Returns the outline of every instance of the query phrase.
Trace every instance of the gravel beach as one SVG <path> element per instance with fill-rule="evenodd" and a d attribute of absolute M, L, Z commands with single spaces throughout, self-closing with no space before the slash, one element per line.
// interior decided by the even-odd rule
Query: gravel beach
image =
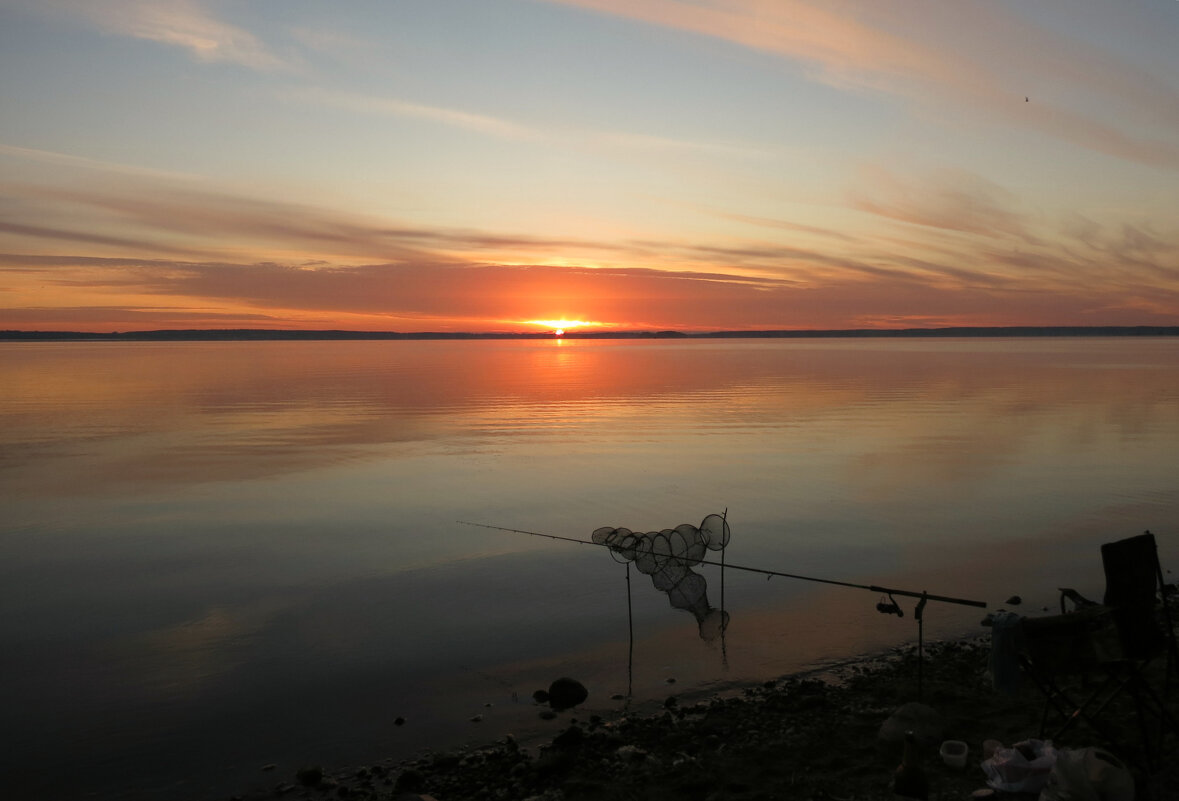
<path fill-rule="evenodd" d="M 893 799 L 892 776 L 903 752 L 900 742 L 882 738 L 882 724 L 902 706 L 920 701 L 935 712 L 918 747 L 918 758 L 927 776 L 931 800 L 969 799 L 988 785 L 980 766 L 983 741 L 994 738 L 1008 745 L 1038 735 L 1044 699 L 1027 683 L 1013 695 L 993 690 L 987 667 L 991 641 L 988 636 L 968 640 L 926 644 L 922 661 L 912 646 L 822 670 L 750 687 L 724 696 L 699 699 L 669 694 L 664 703 L 620 710 L 615 717 L 579 715 L 575 707 L 549 720 L 553 734 L 537 742 L 521 742 L 510 736 L 480 748 L 433 753 L 406 763 L 389 762 L 349 768 L 307 765 L 291 776 L 272 775 L 268 790 L 234 797 L 251 801 L 279 796 L 294 799 L 390 799 L 427 797 L 443 801 L 500 801 L 692 800 L 829 799 L 836 801 Z M 1135 766 L 1139 799 L 1178 799 L 1179 776 L 1173 768 L 1149 770 Z M 1131 710 L 1114 709 L 1113 720 L 1123 725 L 1125 735 L 1115 752 L 1129 763 L 1142 762 Z M 1079 722 L 1054 743 L 1059 749 L 1102 745 L 1095 732 Z M 945 765 L 938 751 L 943 738 L 964 741 L 969 750 L 963 767 Z M 1179 765 L 1179 750 L 1171 737 L 1159 765 Z M 996 797 L 1032 799 L 1036 796 L 997 793 Z M 552 716 L 548 707 L 538 704 L 537 715 Z"/>

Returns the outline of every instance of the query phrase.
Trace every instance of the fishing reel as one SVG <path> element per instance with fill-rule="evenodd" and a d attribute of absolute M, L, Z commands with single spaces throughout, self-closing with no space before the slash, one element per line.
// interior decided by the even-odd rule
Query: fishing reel
<path fill-rule="evenodd" d="M 883 597 L 882 595 L 876 606 L 877 611 L 883 614 L 893 614 L 902 618 L 904 617 L 904 612 L 900 607 L 890 593 Z M 887 602 L 884 600 L 887 596 Z"/>

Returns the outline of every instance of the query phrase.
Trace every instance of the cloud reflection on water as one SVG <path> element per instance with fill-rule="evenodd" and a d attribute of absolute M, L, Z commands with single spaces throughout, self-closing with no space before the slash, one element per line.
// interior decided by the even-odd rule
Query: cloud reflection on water
<path fill-rule="evenodd" d="M 119 484 L 180 484 L 260 478 L 356 460 L 397 459 L 444 440 L 473 448 L 497 448 L 505 439 L 570 438 L 580 440 L 659 436 L 644 421 L 672 415 L 701 433 L 740 435 L 758 429 L 855 421 L 841 431 L 841 448 L 857 454 L 848 465 L 865 477 L 885 460 L 904 470 L 928 470 L 931 480 L 962 480 L 999 467 L 1021 449 L 1081 446 L 1101 431 L 1105 447 L 1144 435 L 1173 408 L 1172 356 L 1166 347 L 1147 349 L 1138 365 L 1095 365 L 1083 354 L 1036 346 L 1014 356 L 997 343 L 910 343 L 882 350 L 877 343 L 651 343 L 571 341 L 565 343 L 431 342 L 291 343 L 89 344 L 8 347 L 0 405 L 8 465 L 21 494 L 104 492 Z M 1037 440 L 1050 425 L 1049 441 Z"/>
<path fill-rule="evenodd" d="M 451 737 L 479 694 L 505 700 L 570 671 L 615 688 L 624 661 L 626 611 L 622 570 L 603 552 L 456 525 L 462 519 L 584 538 L 602 524 L 661 528 L 727 507 L 735 533 L 728 563 L 763 565 L 816 577 L 884 582 L 993 601 L 1016 591 L 1031 600 L 1070 579 L 1098 575 L 1097 543 L 1152 527 L 1165 560 L 1175 557 L 1174 443 L 1179 439 L 1179 341 L 1065 340 L 398 342 L 117 344 L 28 343 L 0 348 L 0 492 L 5 506 L 0 559 L 0 630 L 18 653 L 3 678 L 31 703 L 9 713 L 30 734 L 20 756 L 35 765 L 67 729 L 81 761 L 167 762 L 195 743 L 222 742 L 216 760 L 257 760 L 265 749 L 299 749 L 318 731 L 317 759 L 362 737 L 368 749 L 405 747 L 384 724 L 399 713 L 421 720 L 422 732 Z M 882 623 L 871 598 L 728 573 L 728 673 L 691 621 L 645 582 L 635 582 L 636 679 L 652 693 L 669 670 L 685 685 L 759 676 L 912 636 L 910 626 Z M 973 625 L 973 618 L 937 609 L 930 631 Z M 708 568 L 709 601 L 718 606 L 714 568 Z M 310 710 L 297 703 L 309 693 L 323 701 Z"/>

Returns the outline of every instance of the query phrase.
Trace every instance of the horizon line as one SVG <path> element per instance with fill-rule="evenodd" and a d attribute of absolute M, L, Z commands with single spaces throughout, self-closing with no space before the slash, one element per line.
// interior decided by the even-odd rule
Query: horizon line
<path fill-rule="evenodd" d="M 567 331 L 558 336 L 553 332 L 436 332 L 358 331 L 339 329 L 157 329 L 134 331 L 90 332 L 80 331 L 0 330 L 0 340 L 15 341 L 75 340 L 216 341 L 317 340 L 545 339 L 636 339 L 663 338 L 703 339 L 716 338 L 853 338 L 1092 336 L 1179 336 L 1179 326 L 1140 325 L 1136 326 L 959 326 L 887 329 L 863 328 L 837 329 L 763 329 L 686 332 L 675 330 L 605 331 Z"/>

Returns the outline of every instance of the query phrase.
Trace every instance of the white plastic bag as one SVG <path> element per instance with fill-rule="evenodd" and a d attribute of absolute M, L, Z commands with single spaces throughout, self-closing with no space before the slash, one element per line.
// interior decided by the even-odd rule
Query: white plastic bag
<path fill-rule="evenodd" d="M 987 777 L 987 784 L 994 789 L 1010 792 L 1039 793 L 1045 785 L 1056 761 L 1056 752 L 1051 742 L 1034 739 L 1030 739 L 1011 748 L 998 748 L 992 756 L 980 765 Z"/>
<path fill-rule="evenodd" d="M 1133 801 L 1135 792 L 1133 777 L 1123 763 L 1107 751 L 1091 747 L 1080 749 L 1062 749 L 1058 751 L 1055 765 L 1039 797 L 1039 801 Z"/>

